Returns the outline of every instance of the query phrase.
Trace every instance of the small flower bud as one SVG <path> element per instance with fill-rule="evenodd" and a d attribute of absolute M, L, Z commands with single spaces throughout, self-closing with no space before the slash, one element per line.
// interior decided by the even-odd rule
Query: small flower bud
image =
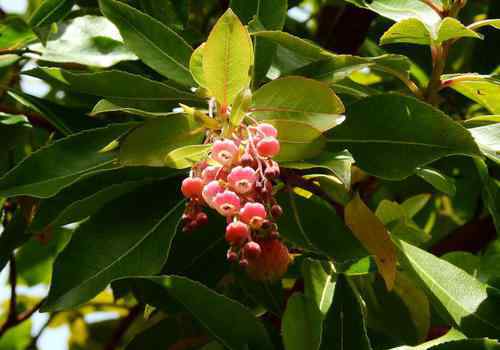
<path fill-rule="evenodd" d="M 239 150 L 237 145 L 232 141 L 227 139 L 222 141 L 220 140 L 214 142 L 212 149 L 212 158 L 224 166 L 230 166 L 237 156 Z"/>
<path fill-rule="evenodd" d="M 221 167 L 217 166 L 209 166 L 205 168 L 202 173 L 202 178 L 205 184 L 207 184 L 211 182 L 212 181 L 216 180 L 217 175 L 221 169 Z"/>
<path fill-rule="evenodd" d="M 272 137 L 266 137 L 257 143 L 257 150 L 259 154 L 263 157 L 271 157 L 269 158 L 276 156 L 280 151 L 280 144 L 278 140 L 276 138 Z"/>
<path fill-rule="evenodd" d="M 222 186 L 220 185 L 218 181 L 214 180 L 204 186 L 202 193 L 202 196 L 205 201 L 210 207 L 214 207 L 213 201 L 216 195 L 223 192 L 224 190 Z"/>
<path fill-rule="evenodd" d="M 225 190 L 224 192 L 217 194 L 213 200 L 213 204 L 216 210 L 222 215 L 227 217 L 236 215 L 239 212 L 241 205 L 240 199 L 237 194 L 229 190 Z"/>
<path fill-rule="evenodd" d="M 249 167 L 244 167 L 238 166 L 233 168 L 227 179 L 230 186 L 238 193 L 245 194 L 253 190 L 257 177 L 255 170 Z"/>
<path fill-rule="evenodd" d="M 184 179 L 182 183 L 181 190 L 184 196 L 188 198 L 201 198 L 202 194 L 203 186 L 203 181 L 201 178 L 197 177 L 189 177 L 185 179 Z"/>
<path fill-rule="evenodd" d="M 255 229 L 259 229 L 262 225 L 267 215 L 266 209 L 261 203 L 255 202 L 247 202 L 244 206 L 240 211 L 240 219 L 244 222 L 248 224 Z"/>
<path fill-rule="evenodd" d="M 283 212 L 282 207 L 280 205 L 276 204 L 271 207 L 271 214 L 274 218 L 278 218 L 282 216 Z"/>
<path fill-rule="evenodd" d="M 244 249 L 243 247 L 244 256 L 249 259 L 253 259 L 258 258 L 261 253 L 261 249 L 260 245 L 256 242 L 252 241 L 245 244 Z"/>
<path fill-rule="evenodd" d="M 240 221 L 235 222 L 231 223 L 226 227 L 226 233 L 225 237 L 227 242 L 232 245 L 241 245 L 250 238 L 250 230 L 248 226 L 244 223 Z"/>

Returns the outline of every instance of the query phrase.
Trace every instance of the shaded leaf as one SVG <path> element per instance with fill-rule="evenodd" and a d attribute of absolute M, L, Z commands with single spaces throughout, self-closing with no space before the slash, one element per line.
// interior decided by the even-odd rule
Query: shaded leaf
<path fill-rule="evenodd" d="M 305 298 L 315 303 L 317 309 L 323 317 L 327 314 L 332 302 L 335 288 L 336 278 L 334 275 L 333 267 L 327 263 L 308 258 L 304 260 L 302 267 L 302 272 L 304 280 L 304 290 Z"/>
<path fill-rule="evenodd" d="M 103 153 L 98 152 L 109 143 L 125 134 L 135 124 L 117 124 L 102 128 L 84 131 L 59 140 L 40 149 L 30 155 L 0 179 L 0 196 L 11 196 L 28 195 L 39 198 L 51 197 L 65 187 L 73 183 L 87 173 L 117 167 L 114 163 L 117 154 L 111 152 Z"/>
<path fill-rule="evenodd" d="M 394 180 L 401 180 L 411 175 L 417 167 L 425 165 L 440 158 L 451 155 L 459 155 L 478 156 L 478 149 L 470 134 L 461 126 L 440 111 L 424 103 L 412 98 L 394 94 L 385 94 L 366 98 L 354 104 L 349 108 L 345 122 L 331 130 L 328 134 L 328 145 L 337 149 L 346 147 L 351 152 L 359 167 L 369 173 L 382 178 Z"/>
<path fill-rule="evenodd" d="M 29 22 L 29 23 L 33 30 L 39 37 L 44 45 L 50 33 L 50 25 L 63 19 L 67 16 L 75 4 L 75 0 L 44 0 L 33 14 Z"/>
<path fill-rule="evenodd" d="M 415 174 L 433 186 L 433 187 L 446 194 L 453 197 L 456 193 L 456 187 L 455 182 L 453 178 L 445 175 L 440 172 L 440 171 L 427 167 L 417 169 Z"/>
<path fill-rule="evenodd" d="M 316 350 L 320 347 L 322 331 L 322 316 L 311 300 L 304 295 L 299 293 L 295 293 L 288 300 L 286 309 L 283 315 L 282 322 L 282 334 L 284 346 L 286 350 L 298 350 L 307 349 Z"/>
<path fill-rule="evenodd" d="M 20 48 L 24 46 L 32 41 L 36 39 L 35 35 L 24 21 L 24 20 L 19 17 L 9 17 L 0 22 L 0 47 L 3 49 L 15 49 Z"/>
<path fill-rule="evenodd" d="M 192 48 L 174 31 L 157 20 L 121 2 L 113 0 L 98 0 L 102 13 L 117 26 L 127 46 L 146 64 L 166 77 L 176 81 L 184 85 L 190 86 L 194 84 L 189 68 L 189 62 L 192 52 Z"/>

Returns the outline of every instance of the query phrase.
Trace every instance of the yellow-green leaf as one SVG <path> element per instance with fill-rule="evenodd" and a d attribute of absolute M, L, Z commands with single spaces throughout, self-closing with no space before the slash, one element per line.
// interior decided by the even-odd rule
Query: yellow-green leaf
<path fill-rule="evenodd" d="M 368 251 L 373 254 L 379 271 L 383 278 L 388 289 L 391 290 L 394 286 L 396 275 L 396 249 L 385 227 L 382 223 L 375 215 L 365 204 L 357 194 L 345 208 L 345 219 L 346 225 L 350 228 L 353 233 Z"/>
<path fill-rule="evenodd" d="M 203 42 L 200 46 L 195 49 L 190 59 L 189 66 L 192 75 L 195 81 L 202 87 L 206 86 L 203 68 L 203 55 L 205 44 Z"/>
<path fill-rule="evenodd" d="M 172 168 L 179 169 L 189 168 L 190 167 L 197 162 L 207 157 L 211 145 L 190 145 L 181 147 L 169 152 L 165 159 L 165 165 Z"/>
<path fill-rule="evenodd" d="M 253 62 L 253 48 L 249 33 L 231 9 L 228 9 L 224 15 L 220 18 L 213 28 L 203 49 L 203 68 L 206 86 L 210 93 L 218 102 L 224 106 L 231 105 L 237 94 L 249 84 L 251 67 Z"/>

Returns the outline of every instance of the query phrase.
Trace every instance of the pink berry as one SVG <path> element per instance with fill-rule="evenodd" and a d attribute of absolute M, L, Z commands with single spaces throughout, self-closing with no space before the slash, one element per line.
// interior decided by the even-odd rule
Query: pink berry
<path fill-rule="evenodd" d="M 280 144 L 278 140 L 276 138 L 272 137 L 266 137 L 257 143 L 257 150 L 259 154 L 260 155 L 264 157 L 273 157 L 279 153 L 280 151 Z"/>
<path fill-rule="evenodd" d="M 212 181 L 216 180 L 216 178 L 218 174 L 221 169 L 221 167 L 217 166 L 209 166 L 205 168 L 202 173 L 202 178 L 205 184 L 207 184 Z"/>
<path fill-rule="evenodd" d="M 250 230 L 248 226 L 244 223 L 240 221 L 235 222 L 231 223 L 226 227 L 226 236 L 225 234 L 226 241 L 232 245 L 241 245 L 250 238 Z"/>
<path fill-rule="evenodd" d="M 245 257 L 249 259 L 254 259 L 258 258 L 261 253 L 262 250 L 260 245 L 256 242 L 253 241 L 251 242 L 246 243 L 243 249 Z"/>
<path fill-rule="evenodd" d="M 257 129 L 261 135 L 262 134 L 265 137 L 272 137 L 276 138 L 278 136 L 278 132 L 276 128 L 272 125 L 267 123 L 262 123 L 257 126 Z"/>
<path fill-rule="evenodd" d="M 221 193 L 225 190 L 223 188 L 219 183 L 219 181 L 212 181 L 205 185 L 202 192 L 202 196 L 205 201 L 210 207 L 214 207 L 213 201 L 217 194 Z"/>
<path fill-rule="evenodd" d="M 260 203 L 254 202 L 247 202 L 244 206 L 240 211 L 240 219 L 244 222 L 250 225 L 252 228 L 259 229 L 264 221 L 267 215 L 265 207 Z"/>
<path fill-rule="evenodd" d="M 202 194 L 203 186 L 203 181 L 201 178 L 197 177 L 189 177 L 185 179 L 184 179 L 182 183 L 181 190 L 184 196 L 188 198 L 201 198 Z"/>
<path fill-rule="evenodd" d="M 233 168 L 227 179 L 230 186 L 238 193 L 244 194 L 249 192 L 253 190 L 257 177 L 255 170 L 250 167 L 244 167 L 238 166 Z"/>
<path fill-rule="evenodd" d="M 215 209 L 222 215 L 227 217 L 236 215 L 240 211 L 241 204 L 239 196 L 235 193 L 226 189 L 225 191 L 216 195 L 212 202 Z"/>
<path fill-rule="evenodd" d="M 237 145 L 233 141 L 225 139 L 227 140 L 218 140 L 214 142 L 212 149 L 212 158 L 216 161 L 225 166 L 230 166 L 237 156 L 239 150 Z"/>

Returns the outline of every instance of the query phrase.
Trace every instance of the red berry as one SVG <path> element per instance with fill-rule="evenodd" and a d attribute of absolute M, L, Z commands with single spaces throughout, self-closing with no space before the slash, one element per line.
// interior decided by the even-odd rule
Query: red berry
<path fill-rule="evenodd" d="M 213 200 L 213 205 L 216 210 L 222 215 L 227 217 L 236 215 L 239 211 L 241 206 L 241 202 L 239 196 L 235 193 L 226 189 L 224 192 L 217 194 Z"/>
<path fill-rule="evenodd" d="M 241 245 L 250 238 L 250 230 L 248 226 L 244 223 L 240 221 L 235 222 L 231 223 L 226 227 L 226 233 L 225 237 L 227 242 L 232 245 Z"/>
<path fill-rule="evenodd" d="M 253 190 L 257 177 L 255 170 L 249 167 L 244 167 L 238 166 L 233 168 L 231 172 L 227 178 L 229 185 L 238 193 L 245 194 Z"/>
<path fill-rule="evenodd" d="M 281 206 L 277 204 L 276 204 L 271 207 L 271 214 L 274 218 L 278 218 L 282 216 L 283 212 L 283 210 Z"/>
<path fill-rule="evenodd" d="M 240 219 L 244 222 L 250 225 L 252 228 L 259 229 L 264 221 L 267 215 L 266 209 L 261 203 L 255 202 L 247 202 L 244 206 L 240 211 Z"/>
<path fill-rule="evenodd" d="M 265 137 L 272 137 L 276 138 L 278 136 L 278 132 L 276 128 L 272 125 L 267 123 L 260 123 L 259 125 L 258 123 L 257 130 Z"/>
<path fill-rule="evenodd" d="M 288 249 L 280 240 L 274 239 L 268 239 L 259 241 L 261 252 L 257 258 L 248 260 L 247 272 L 252 279 L 259 281 L 266 281 L 270 282 L 280 280 L 286 272 L 291 261 Z"/>
<path fill-rule="evenodd" d="M 235 252 L 230 248 L 227 252 L 226 257 L 229 262 L 236 262 L 238 259 L 238 254 Z"/>
<path fill-rule="evenodd" d="M 278 140 L 276 138 L 272 137 L 266 137 L 257 143 L 257 150 L 259 154 L 263 157 L 273 157 L 277 155 L 280 151 L 280 144 Z"/>
<path fill-rule="evenodd" d="M 202 212 L 201 212 L 196 215 L 196 219 L 195 219 L 199 226 L 202 226 L 207 224 L 208 222 L 208 217 L 206 213 Z"/>
<path fill-rule="evenodd" d="M 203 181 L 201 178 L 197 177 L 189 177 L 185 179 L 184 179 L 182 183 L 181 190 L 184 196 L 188 198 L 201 198 L 202 194 L 203 186 Z"/>
<path fill-rule="evenodd" d="M 243 247 L 244 256 L 249 259 L 254 259 L 258 258 L 261 253 L 261 248 L 259 244 L 253 241 L 245 244 L 244 249 Z"/>

